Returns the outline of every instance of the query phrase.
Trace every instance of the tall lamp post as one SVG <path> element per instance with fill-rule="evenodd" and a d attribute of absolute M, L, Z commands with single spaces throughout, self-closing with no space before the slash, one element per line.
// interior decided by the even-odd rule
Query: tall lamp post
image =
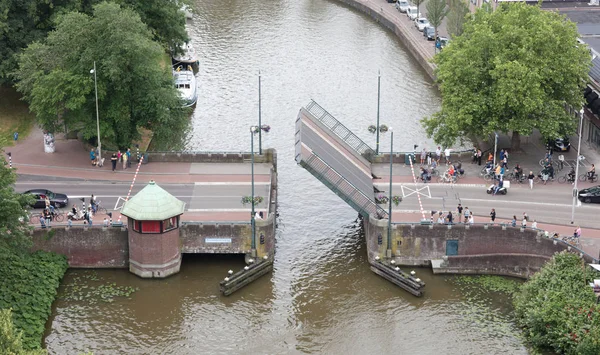
<path fill-rule="evenodd" d="M 262 123 L 261 98 L 261 74 L 259 69 L 258 84 L 258 96 L 259 94 L 258 101 L 259 108 L 258 111 L 259 119 L 258 128 L 262 127 Z M 262 136 L 261 129 L 259 129 L 259 155 L 262 155 Z"/>
<path fill-rule="evenodd" d="M 387 243 L 386 257 L 391 258 L 391 232 L 392 210 L 392 183 L 393 161 L 393 132 L 391 128 L 388 129 L 391 133 L 390 146 L 390 179 L 389 184 L 388 217 Z"/>
<path fill-rule="evenodd" d="M 254 171 L 254 134 L 258 133 L 260 134 L 261 129 L 256 126 L 250 126 L 251 140 L 251 206 L 252 204 L 251 211 L 251 227 L 252 231 L 251 248 L 252 257 L 256 257 L 256 238 L 255 215 L 255 206 Z"/>
<path fill-rule="evenodd" d="M 498 135 L 495 131 L 494 133 L 495 137 L 494 144 L 494 152 L 493 161 L 493 165 L 492 169 L 494 169 L 496 165 L 496 159 L 497 147 Z"/>
<path fill-rule="evenodd" d="M 581 141 L 583 121 L 584 113 L 584 109 L 582 108 L 579 113 L 580 117 L 579 128 L 579 133 L 577 153 L 576 166 L 574 186 L 572 193 L 573 195 L 572 209 L 571 220 L 571 224 L 574 224 L 575 204 L 577 203 L 578 187 L 579 165 L 581 154 Z"/>
<path fill-rule="evenodd" d="M 381 77 L 380 75 L 380 71 L 378 71 L 378 87 L 377 108 L 377 122 L 376 127 L 377 125 L 376 140 L 376 153 L 378 156 L 379 152 L 379 150 L 380 140 L 379 142 L 380 136 L 380 86 L 380 81 Z"/>
<path fill-rule="evenodd" d="M 96 63 L 94 60 L 93 69 L 89 72 L 94 74 L 95 98 L 96 109 L 97 123 L 97 129 L 98 151 L 98 158 L 97 158 L 100 165 L 101 167 L 102 165 L 101 142 L 100 137 L 99 118 L 98 99 L 97 84 Z"/>

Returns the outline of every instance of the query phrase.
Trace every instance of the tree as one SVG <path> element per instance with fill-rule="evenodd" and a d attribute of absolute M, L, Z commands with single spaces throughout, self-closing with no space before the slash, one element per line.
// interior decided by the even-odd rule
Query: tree
<path fill-rule="evenodd" d="M 139 136 L 138 127 L 149 128 L 156 136 L 171 135 L 173 129 L 183 130 L 187 122 L 185 112 L 181 107 L 179 95 L 174 87 L 170 65 L 162 68 L 161 63 L 164 52 L 159 44 L 152 40 L 152 33 L 133 10 L 111 3 L 104 2 L 94 6 L 93 16 L 77 12 L 68 13 L 57 20 L 56 30 L 50 33 L 45 41 L 33 43 L 27 47 L 19 58 L 19 68 L 15 75 L 18 80 L 16 87 L 30 104 L 30 108 L 43 128 L 53 132 L 61 130 L 65 123 L 79 127 L 85 139 L 92 139 L 97 137 L 95 104 L 94 77 L 89 74 L 95 60 L 97 70 L 98 100 L 100 116 L 100 128 L 102 140 L 112 144 L 113 148 L 127 148 Z"/>
<path fill-rule="evenodd" d="M 449 0 L 449 12 L 447 16 L 447 28 L 449 35 L 453 37 L 460 36 L 463 32 L 463 26 L 466 20 L 467 20 L 466 16 L 470 13 L 466 0 Z"/>
<path fill-rule="evenodd" d="M 28 217 L 28 207 L 33 201 L 33 197 L 20 194 L 15 192 L 13 186 L 16 181 L 16 175 L 14 170 L 10 169 L 4 157 L 4 153 L 0 148 L 0 245 L 0 249 L 8 249 L 20 251 L 27 251 L 31 244 L 31 238 L 29 234 Z"/>
<path fill-rule="evenodd" d="M 419 10 L 420 9 L 420 5 L 426 0 L 412 0 L 412 1 L 417 8 L 417 17 L 421 17 L 421 14 Z"/>
<path fill-rule="evenodd" d="M 465 24 L 464 33 L 453 39 L 453 43 L 435 57 L 437 79 L 442 95 L 442 107 L 440 111 L 422 121 L 428 134 L 439 144 L 449 146 L 466 137 L 487 136 L 495 132 L 512 133 L 512 150 L 520 150 L 520 135 L 527 135 L 537 128 L 544 137 L 556 137 L 574 132 L 577 120 L 565 111 L 566 106 L 578 108 L 582 106 L 583 100 L 582 92 L 588 76 L 591 60 L 587 47 L 577 43 L 578 32 L 575 24 L 555 12 L 543 11 L 539 6 L 531 6 L 524 3 L 503 3 L 493 13 L 480 8 L 473 18 Z"/>
<path fill-rule="evenodd" d="M 12 319 L 12 309 L 0 309 L 0 353 L 7 355 L 42 355 L 48 353 L 42 349 L 32 350 L 25 350 L 22 341 L 22 332 L 15 329 Z"/>
<path fill-rule="evenodd" d="M 426 5 L 427 13 L 428 11 L 427 17 L 430 23 L 434 28 L 436 42 L 438 37 L 438 27 L 441 25 L 444 18 L 447 15 L 448 11 L 446 8 L 446 4 L 445 0 L 430 0 Z"/>

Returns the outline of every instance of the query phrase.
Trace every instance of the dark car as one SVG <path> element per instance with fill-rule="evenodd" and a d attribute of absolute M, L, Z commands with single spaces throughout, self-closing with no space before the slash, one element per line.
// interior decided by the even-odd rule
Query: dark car
<path fill-rule="evenodd" d="M 588 203 L 600 203 L 600 185 L 580 190 L 578 193 L 578 197 L 580 201 Z"/>
<path fill-rule="evenodd" d="M 435 38 L 435 30 L 433 27 L 429 26 L 427 28 L 426 26 L 423 32 L 424 36 L 428 39 L 427 40 L 433 41 Z"/>
<path fill-rule="evenodd" d="M 50 204 L 56 207 L 64 207 L 68 205 L 69 200 L 67 195 L 63 194 L 55 193 L 49 190 L 43 189 L 33 189 L 35 190 L 30 190 L 23 193 L 24 194 L 30 194 L 35 197 L 35 201 L 32 207 L 35 208 L 45 208 L 45 198 L 48 197 L 50 201 Z"/>
<path fill-rule="evenodd" d="M 571 146 L 568 138 L 564 137 L 566 138 L 557 138 L 553 140 L 548 140 L 547 145 L 548 149 L 551 149 L 555 151 L 566 151 L 566 152 L 570 151 Z"/>

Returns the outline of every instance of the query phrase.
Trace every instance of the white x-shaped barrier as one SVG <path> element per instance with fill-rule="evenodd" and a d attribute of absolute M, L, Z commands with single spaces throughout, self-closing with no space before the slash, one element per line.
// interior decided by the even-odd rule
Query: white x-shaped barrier
<path fill-rule="evenodd" d="M 423 197 L 432 198 L 429 186 L 417 187 L 413 189 L 408 187 L 404 185 L 401 185 L 402 194 L 403 198 L 410 196 L 415 194 L 425 196 Z M 427 192 L 422 192 L 425 191 Z"/>

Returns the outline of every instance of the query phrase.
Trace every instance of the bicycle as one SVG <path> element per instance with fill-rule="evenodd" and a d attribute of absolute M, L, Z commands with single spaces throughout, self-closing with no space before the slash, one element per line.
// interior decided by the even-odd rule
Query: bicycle
<path fill-rule="evenodd" d="M 580 242 L 579 237 L 578 237 L 574 235 L 568 235 L 570 236 L 565 236 L 561 237 L 561 240 L 565 241 L 565 242 L 574 246 L 578 247 L 580 246 Z"/>
<path fill-rule="evenodd" d="M 571 179 L 568 174 L 563 176 L 562 176 L 557 179 L 558 183 L 562 184 L 567 182 L 572 183 L 574 183 L 575 179 L 575 177 L 574 175 Z"/>
<path fill-rule="evenodd" d="M 101 205 L 101 201 L 98 201 L 95 206 L 95 212 L 92 214 L 96 215 L 99 212 L 104 215 L 108 214 L 108 212 L 106 208 L 105 208 Z"/>
<path fill-rule="evenodd" d="M 591 177 L 589 177 L 588 173 L 584 173 L 579 176 L 579 181 L 582 182 L 590 181 L 591 182 L 597 182 L 598 180 L 598 176 L 599 175 L 595 174 Z"/>
<path fill-rule="evenodd" d="M 456 176 L 449 176 L 449 175 L 445 173 L 443 176 L 439 176 L 437 180 L 438 183 L 452 183 L 452 184 L 456 183 L 457 180 Z"/>

